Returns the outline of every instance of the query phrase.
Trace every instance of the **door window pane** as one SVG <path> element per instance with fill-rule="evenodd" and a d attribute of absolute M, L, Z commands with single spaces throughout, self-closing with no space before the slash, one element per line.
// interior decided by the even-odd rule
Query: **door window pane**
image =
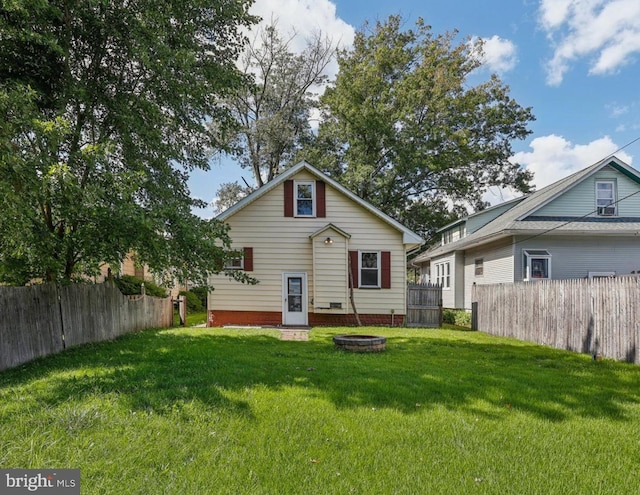
<path fill-rule="evenodd" d="M 287 303 L 289 312 L 302 312 L 302 278 L 298 277 L 292 277 L 288 279 L 288 294 Z"/>

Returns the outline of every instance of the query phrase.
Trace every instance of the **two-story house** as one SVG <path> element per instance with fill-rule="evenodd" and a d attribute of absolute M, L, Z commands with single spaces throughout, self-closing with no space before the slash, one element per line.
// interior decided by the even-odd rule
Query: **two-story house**
<path fill-rule="evenodd" d="M 423 279 L 443 285 L 443 307 L 469 309 L 471 305 L 471 291 L 474 284 L 510 283 L 525 281 L 613 276 L 640 272 L 640 172 L 615 157 L 610 157 L 535 192 L 465 217 L 440 229 L 441 243 L 417 257 L 412 264 L 420 267 Z"/>

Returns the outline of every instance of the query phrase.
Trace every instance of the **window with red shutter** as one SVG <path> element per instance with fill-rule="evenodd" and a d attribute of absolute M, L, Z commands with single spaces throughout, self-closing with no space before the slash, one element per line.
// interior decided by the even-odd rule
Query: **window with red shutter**
<path fill-rule="evenodd" d="M 391 253 L 388 251 L 362 251 L 349 251 L 351 269 L 351 273 L 354 283 L 354 288 L 391 289 Z"/>
<path fill-rule="evenodd" d="M 288 180 L 284 182 L 284 217 L 317 218 L 322 218 L 326 217 L 326 184 L 322 181 L 300 181 Z"/>

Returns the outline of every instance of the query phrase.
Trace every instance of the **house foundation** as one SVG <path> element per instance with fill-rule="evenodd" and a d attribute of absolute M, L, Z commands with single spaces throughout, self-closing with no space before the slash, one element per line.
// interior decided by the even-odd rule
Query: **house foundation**
<path fill-rule="evenodd" d="M 207 327 L 220 327 L 228 325 L 257 326 L 281 326 L 283 321 L 282 312 L 250 311 L 209 310 Z M 357 326 L 357 321 L 354 314 L 343 314 L 309 313 L 308 318 L 309 326 Z M 362 325 L 370 326 L 404 326 L 404 322 L 405 316 L 397 314 L 359 314 Z"/>

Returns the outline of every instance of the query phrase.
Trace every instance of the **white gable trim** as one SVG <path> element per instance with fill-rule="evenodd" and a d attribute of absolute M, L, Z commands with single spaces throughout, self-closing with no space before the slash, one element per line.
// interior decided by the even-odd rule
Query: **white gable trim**
<path fill-rule="evenodd" d="M 344 238 L 349 239 L 351 238 L 351 235 L 347 233 L 343 230 L 336 226 L 332 223 L 330 223 L 320 229 L 309 236 L 312 239 L 322 234 L 328 230 L 333 230 Z"/>

